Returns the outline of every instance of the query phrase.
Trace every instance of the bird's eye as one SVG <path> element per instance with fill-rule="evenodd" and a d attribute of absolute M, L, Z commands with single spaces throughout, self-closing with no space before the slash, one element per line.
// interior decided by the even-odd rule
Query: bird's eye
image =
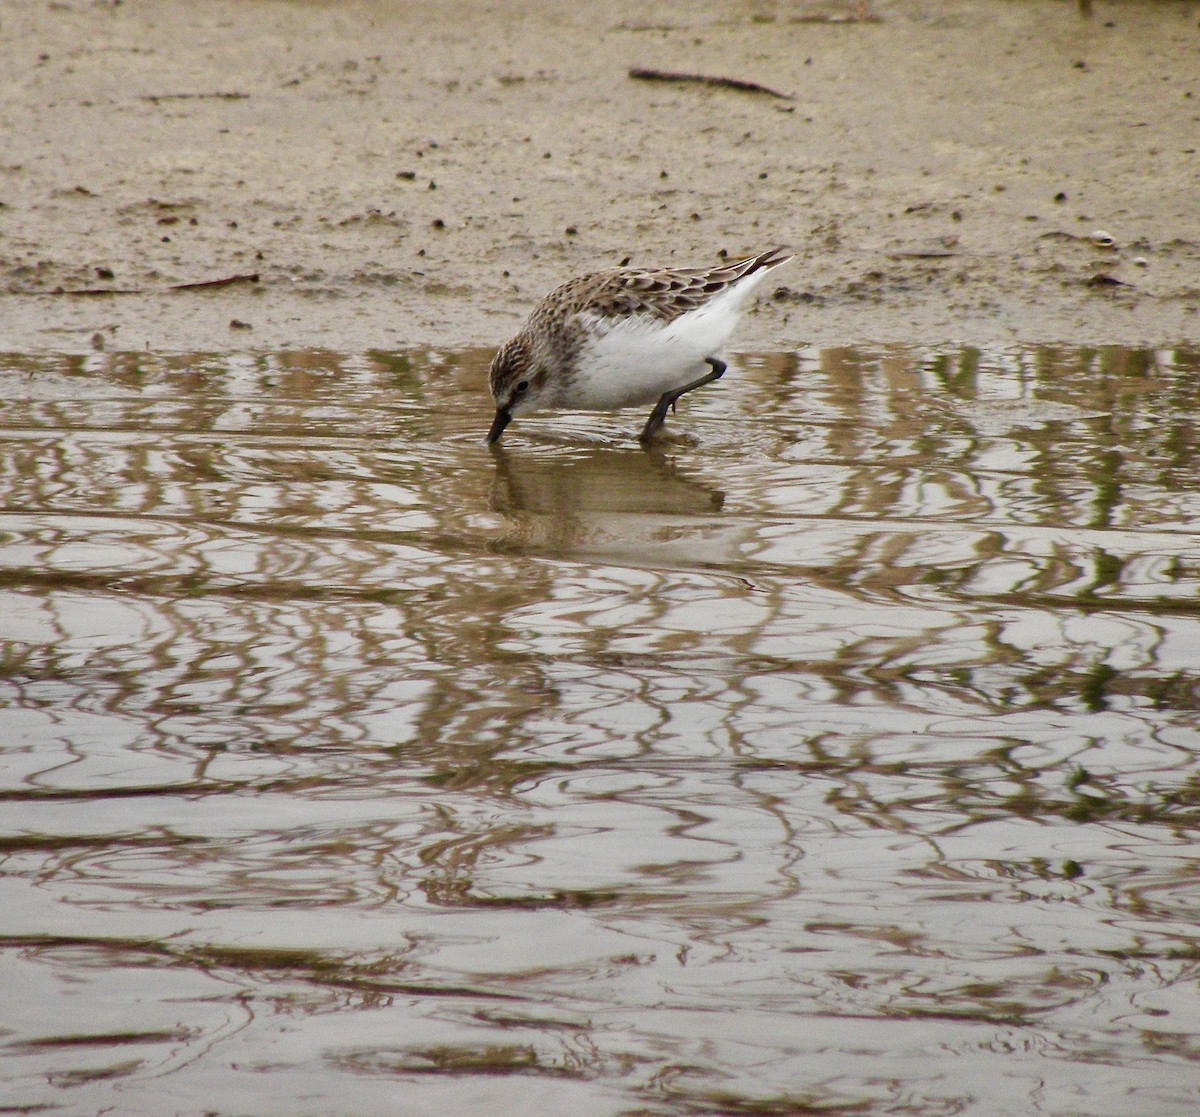
<path fill-rule="evenodd" d="M 515 390 L 518 394 L 523 393 L 528 390 L 529 384 L 528 380 L 522 380 L 517 383 Z"/>

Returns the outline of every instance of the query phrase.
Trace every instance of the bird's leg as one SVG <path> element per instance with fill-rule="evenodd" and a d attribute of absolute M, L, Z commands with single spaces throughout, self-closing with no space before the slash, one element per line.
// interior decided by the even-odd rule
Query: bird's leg
<path fill-rule="evenodd" d="M 711 372 L 681 387 L 663 393 L 653 409 L 639 438 L 642 443 L 648 442 L 663 424 L 668 410 L 674 411 L 676 402 L 682 395 L 718 379 L 723 375 L 727 368 L 727 364 L 718 358 L 710 356 L 703 359 L 711 366 Z"/>

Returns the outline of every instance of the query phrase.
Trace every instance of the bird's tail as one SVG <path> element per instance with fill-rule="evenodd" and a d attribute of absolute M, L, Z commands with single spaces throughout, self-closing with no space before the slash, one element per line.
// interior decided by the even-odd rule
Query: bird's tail
<path fill-rule="evenodd" d="M 795 257 L 795 253 L 787 245 L 782 245 L 748 258 L 729 266 L 738 270 L 742 276 L 761 270 L 769 270 L 787 263 Z"/>
<path fill-rule="evenodd" d="M 729 297 L 736 305 L 741 305 L 771 270 L 788 263 L 796 254 L 787 246 L 779 246 L 768 251 L 727 264 L 715 270 L 713 276 L 719 284 L 730 292 Z"/>

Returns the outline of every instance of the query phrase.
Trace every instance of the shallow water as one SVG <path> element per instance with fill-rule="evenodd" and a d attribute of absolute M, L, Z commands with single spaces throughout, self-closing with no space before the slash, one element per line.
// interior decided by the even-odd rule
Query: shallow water
<path fill-rule="evenodd" d="M 484 353 L 6 356 L 0 427 L 0 1060 L 5 1112 L 160 1114 L 779 1114 L 1178 1115 L 1200 1104 L 1200 459 L 1200 351 L 943 350 L 914 347 L 745 355 L 721 383 L 685 399 L 660 445 L 642 451 L 637 413 L 518 419 L 495 454 L 485 449 Z"/>

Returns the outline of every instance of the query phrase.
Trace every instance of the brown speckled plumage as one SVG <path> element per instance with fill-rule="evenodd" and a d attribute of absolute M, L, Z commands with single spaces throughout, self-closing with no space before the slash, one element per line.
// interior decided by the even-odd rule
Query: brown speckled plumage
<path fill-rule="evenodd" d="M 703 305 L 749 273 L 784 262 L 791 255 L 782 249 L 774 250 L 716 267 L 668 268 L 648 270 L 628 267 L 611 268 L 575 278 L 561 285 L 544 298 L 533 311 L 526 325 L 525 330 L 544 328 L 548 322 L 582 313 L 609 318 L 643 314 L 667 323 Z"/>

